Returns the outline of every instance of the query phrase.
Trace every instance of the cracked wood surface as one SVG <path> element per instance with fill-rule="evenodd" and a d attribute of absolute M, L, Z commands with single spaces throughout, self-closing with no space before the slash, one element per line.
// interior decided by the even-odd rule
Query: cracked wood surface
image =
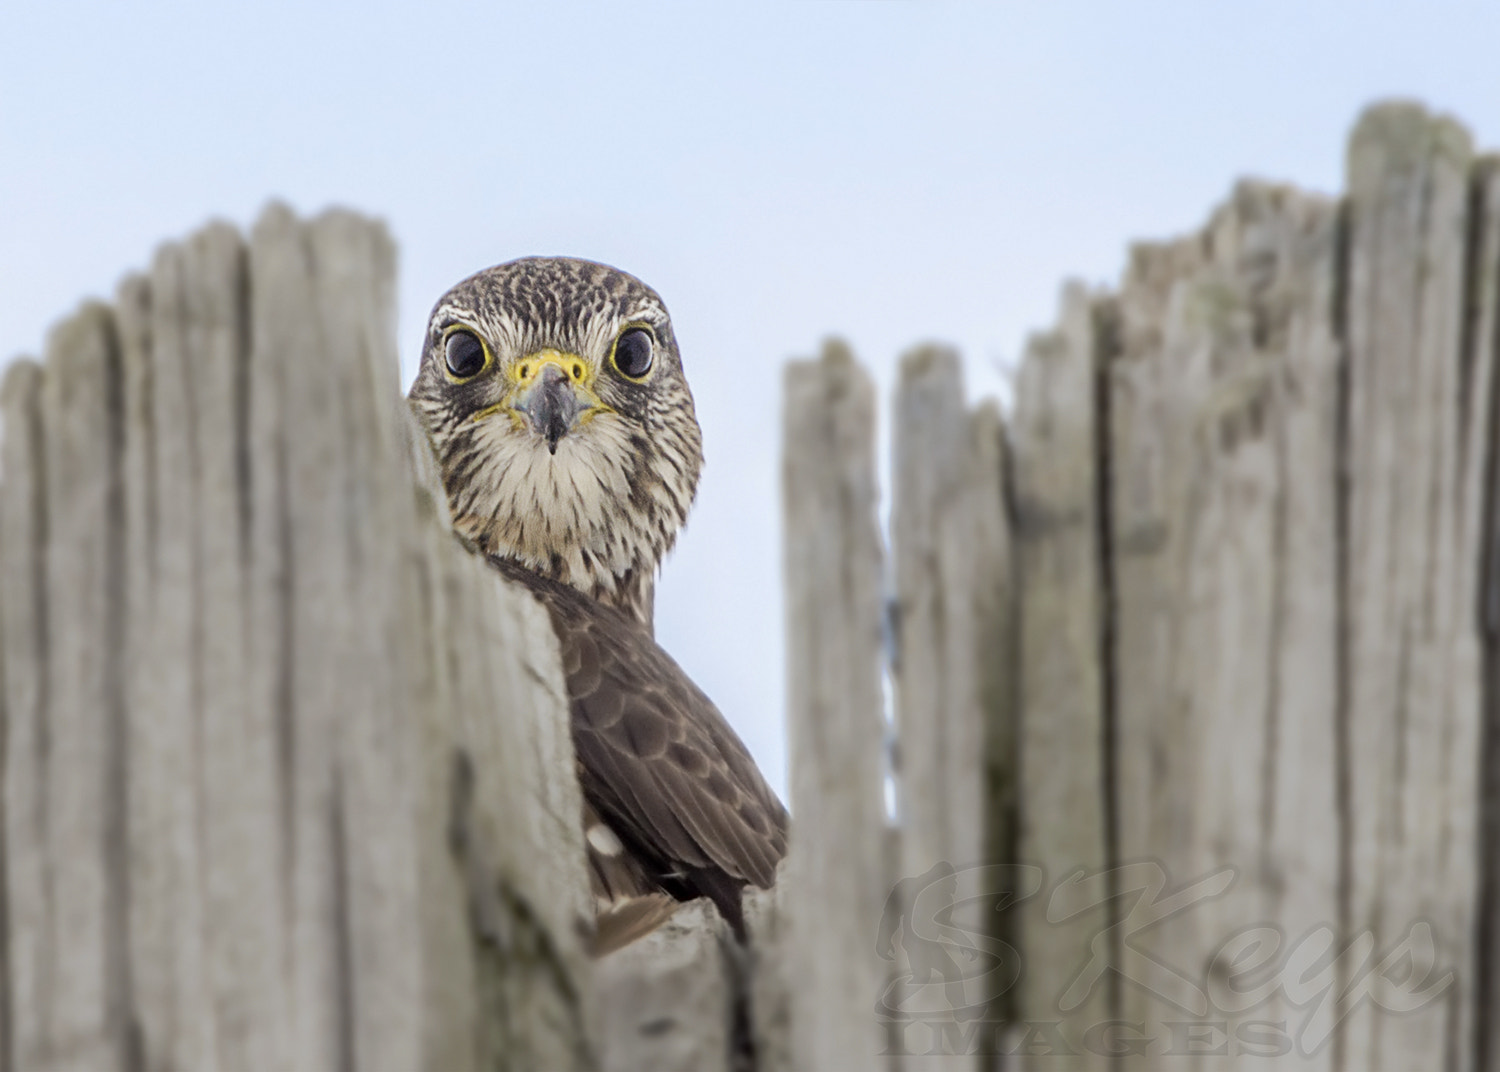
<path fill-rule="evenodd" d="M 582 1010 L 587 979 L 577 930 L 588 918 L 576 784 L 555 642 L 545 614 L 451 539 L 434 468 L 400 398 L 393 338 L 394 249 L 382 226 L 336 211 L 305 223 L 273 205 L 246 240 L 220 224 L 159 250 L 149 271 L 123 282 L 114 306 L 89 305 L 54 330 L 43 363 L 17 362 L 4 379 L 4 473 L 0 491 L 5 727 L 6 928 L 11 968 L 6 1067 L 33 1069 L 517 1069 L 594 1067 Z"/>
<path fill-rule="evenodd" d="M 884 897 L 892 882 L 885 851 L 884 754 L 885 722 L 881 692 L 882 548 L 876 515 L 875 434 L 876 397 L 873 382 L 842 344 L 829 341 L 818 359 L 789 363 L 783 378 L 783 558 L 787 590 L 788 706 L 790 805 L 796 816 L 783 878 L 795 896 L 784 903 L 784 942 L 779 953 L 787 979 L 793 1066 L 830 1069 L 867 1067 L 881 1047 L 882 1033 L 872 1011 L 887 970 L 874 945 Z"/>
<path fill-rule="evenodd" d="M 304 224 L 273 207 L 247 240 L 220 226 L 160 250 L 150 269 L 57 328 L 43 364 L 15 363 L 0 389 L 0 695 L 5 721 L 5 1068 L 583 1068 L 822 1069 L 996 1067 L 978 1048 L 1016 1053 L 1009 1066 L 1108 1068 L 1498 1069 L 1500 841 L 1500 604 L 1494 365 L 1500 353 L 1500 170 L 1455 123 L 1401 103 L 1370 109 L 1351 137 L 1347 196 L 1337 201 L 1247 181 L 1190 237 L 1135 247 L 1117 293 L 1066 288 L 1058 327 L 1028 343 L 1011 412 L 966 406 L 954 353 L 928 346 L 907 355 L 895 397 L 891 574 L 880 551 L 872 385 L 840 346 L 788 373 L 784 460 L 793 839 L 783 885 L 749 904 L 751 949 L 727 948 L 714 913 L 685 908 L 670 928 L 589 972 L 577 940 L 587 909 L 573 778 L 564 702 L 546 616 L 452 542 L 431 460 L 398 400 L 389 327 L 393 251 L 382 229 L 338 212 Z M 961 913 L 934 931 L 893 889 L 944 862 L 997 864 L 1009 888 L 960 874 L 989 925 Z M 930 937 L 958 953 L 960 930 L 1018 976 L 918 984 L 909 954 Z M 886 823 L 883 654 L 895 708 L 895 829 Z M 1146 1053 L 1109 1055 L 1100 1023 L 1140 1025 Z M 1431 942 L 1377 987 L 1370 973 L 1406 938 Z M 1132 912 L 1177 893 L 1184 911 L 1137 930 Z M 894 1001 L 938 1012 L 882 1024 Z M 1406 986 L 1435 992 L 1396 1016 Z M 942 1016 L 956 995 L 981 1016 Z M 891 961 L 876 945 L 894 919 Z"/>
<path fill-rule="evenodd" d="M 1206 1034 L 1176 1047 L 1182 1067 L 1362 1069 L 1500 1067 L 1488 1024 L 1496 990 L 1496 797 L 1493 671 L 1483 665 L 1494 636 L 1481 628 L 1484 571 L 1493 579 L 1494 368 L 1499 342 L 1494 162 L 1475 160 L 1463 129 L 1412 104 L 1370 109 L 1351 135 L 1347 197 L 1338 202 L 1259 182 L 1242 182 L 1201 231 L 1176 241 L 1135 247 L 1119 294 L 1066 294 L 1061 329 L 1034 344 L 1020 373 L 1014 433 L 1023 645 L 1020 672 L 1022 858 L 1092 869 L 1103 853 L 1121 901 L 1092 925 L 1120 980 L 1086 992 L 1103 1005 L 1070 1021 L 1078 1029 L 1116 1015 L 1156 1042 L 1121 1066 L 1158 1068 L 1183 1021 L 1208 1025 Z M 1060 988 L 1094 955 L 1039 912 L 1021 934 L 1039 1019 L 1079 996 Z M 1081 548 L 1062 570 L 1027 549 L 1076 529 L 1097 540 L 1104 570 Z M 1174 890 L 1191 907 L 1146 928 L 1101 929 Z M 1036 587 L 1077 594 L 1071 618 L 1026 597 Z M 1068 366 L 1077 370 L 1054 397 L 1036 398 Z M 1089 353 L 1105 380 L 1090 402 Z M 1052 614 L 1030 648 L 1031 615 Z M 1089 419 L 1099 428 L 1096 455 L 1083 444 Z M 1035 494 L 1032 465 L 1057 492 Z M 1070 675 L 1049 671 L 1063 658 L 1080 668 Z"/>

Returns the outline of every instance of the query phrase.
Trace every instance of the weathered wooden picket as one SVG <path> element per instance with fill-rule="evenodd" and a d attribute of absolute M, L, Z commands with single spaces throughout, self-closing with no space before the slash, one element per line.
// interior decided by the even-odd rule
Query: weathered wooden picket
<path fill-rule="evenodd" d="M 126 280 L 113 307 L 91 305 L 56 328 L 43 367 L 20 361 L 5 376 L 0 556 L 4 571 L 5 850 L 9 1068 L 222 1070 L 580 1068 L 592 1064 L 582 1026 L 585 965 L 574 922 L 588 910 L 562 680 L 546 616 L 455 543 L 440 523 L 446 509 L 400 396 L 393 342 L 393 247 L 381 227 L 336 212 L 304 226 L 273 207 L 248 242 L 221 226 L 160 250 L 149 273 Z"/>
<path fill-rule="evenodd" d="M 958 355 L 928 346 L 905 357 L 891 412 L 893 490 L 888 552 L 878 522 L 876 390 L 841 344 L 786 369 L 783 459 L 792 848 L 776 892 L 752 898 L 750 948 L 739 949 L 702 904 L 636 945 L 593 964 L 582 953 L 588 908 L 564 690 L 546 614 L 453 539 L 427 447 L 400 398 L 392 328 L 393 247 L 381 226 L 338 212 L 304 223 L 273 206 L 246 240 L 222 225 L 161 249 L 148 271 L 57 327 L 42 363 L 13 363 L 0 390 L 0 703 L 4 724 L 0 1070 L 800 1070 L 1277 1068 L 1500 1071 L 1500 926 L 1500 654 L 1495 379 L 1500 350 L 1500 160 L 1475 157 L 1464 130 L 1413 105 L 1383 105 L 1358 122 L 1341 200 L 1246 181 L 1197 235 L 1135 249 L 1118 291 L 1065 287 L 1058 327 L 1029 340 L 1010 411 L 966 405 Z"/>
<path fill-rule="evenodd" d="M 1475 156 L 1465 130 L 1412 104 L 1372 108 L 1351 136 L 1346 197 L 1320 198 L 1261 182 L 1242 182 L 1200 233 L 1135 249 L 1117 292 L 1065 286 L 1058 326 L 1029 340 L 1004 426 L 992 409 L 965 410 L 957 358 L 929 347 L 905 358 L 893 408 L 892 599 L 898 850 L 845 839 L 844 876 L 890 867 L 886 881 L 942 895 L 901 919 L 910 941 L 892 967 L 863 951 L 864 995 L 904 979 L 906 1005 L 883 1005 L 890 1053 L 843 1067 L 1497 1069 L 1500 747 L 1496 742 L 1497 566 L 1495 365 L 1500 356 L 1500 160 Z M 819 440 L 796 429 L 831 424 L 826 398 L 868 395 L 869 382 L 837 347 L 818 366 L 834 386 L 787 393 L 787 554 L 793 630 L 806 617 L 824 635 L 868 636 L 871 563 L 839 571 L 839 546 L 858 548 L 872 507 L 841 520 L 828 503 L 861 502 L 875 438 Z M 802 635 L 788 645 L 794 758 L 840 771 L 841 785 L 866 786 L 879 767 L 847 745 L 840 760 L 821 757 L 817 727 L 869 725 L 869 701 L 812 705 L 805 680 L 823 669 L 824 650 Z M 813 786 L 793 779 L 794 815 L 834 811 Z M 856 944 L 829 929 L 813 960 L 846 958 Z M 852 684 L 868 673 L 869 651 L 839 673 Z M 809 911 L 795 881 L 784 897 L 787 912 Z M 863 829 L 869 816 L 838 813 L 847 830 Z"/>

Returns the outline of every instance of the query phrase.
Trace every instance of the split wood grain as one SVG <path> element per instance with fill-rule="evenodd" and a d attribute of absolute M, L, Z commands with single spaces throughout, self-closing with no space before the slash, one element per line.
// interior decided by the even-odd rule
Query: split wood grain
<path fill-rule="evenodd" d="M 1435 958 L 1430 984 L 1450 969 L 1460 980 L 1472 977 L 1474 953 L 1481 651 L 1475 611 L 1482 529 L 1484 471 L 1493 436 L 1488 386 L 1495 354 L 1482 351 L 1471 364 L 1462 353 L 1469 243 L 1472 152 L 1468 134 L 1451 119 L 1433 117 L 1415 105 L 1391 105 L 1365 113 L 1352 136 L 1348 154 L 1349 238 L 1346 325 L 1348 348 L 1347 744 L 1349 761 L 1347 930 L 1373 936 L 1381 955 L 1412 930 L 1431 935 Z M 1472 1060 L 1473 994 L 1461 985 L 1405 1016 L 1380 1015 L 1367 1002 L 1351 1009 L 1343 1028 L 1346 1067 L 1382 1070 L 1441 1060 L 1448 1067 L 1467 1068 Z"/>
<path fill-rule="evenodd" d="M 798 1067 L 865 1069 L 878 1066 L 884 1037 L 872 1011 L 884 988 L 887 969 L 875 950 L 881 910 L 892 882 L 884 850 L 884 720 L 881 659 L 883 553 L 877 515 L 875 396 L 873 383 L 842 344 L 829 341 L 818 360 L 791 362 L 783 378 L 783 559 L 786 579 L 789 766 L 794 823 L 783 881 L 788 884 L 782 948 L 793 1053 Z"/>
<path fill-rule="evenodd" d="M 1099 352 L 1091 296 L 1077 285 L 1065 287 L 1058 329 L 1030 339 L 1018 374 L 1012 438 L 1018 592 L 1018 750 L 1020 795 L 1019 859 L 1042 870 L 1043 892 L 1021 903 L 1018 926 L 1025 973 L 1017 987 L 1020 1020 L 1058 1024 L 1062 1033 L 1079 1040 L 1090 1026 L 1111 1017 L 1105 950 L 1100 972 L 1080 975 L 1097 951 L 1092 940 L 1109 926 L 1105 897 L 1110 815 L 1105 785 L 1107 755 L 1104 644 L 1106 602 L 1103 587 L 1098 468 L 1100 429 L 1095 401 Z M 1068 905 L 1061 915 L 1047 890 L 1083 876 L 1081 903 Z M 1106 1057 L 1079 1052 L 1077 1068 L 1105 1068 Z"/>
<path fill-rule="evenodd" d="M 393 343 L 394 247 L 381 226 L 339 211 L 306 223 L 273 206 L 246 242 L 222 224 L 159 250 L 150 272 L 122 283 L 115 307 L 89 306 L 56 329 L 43 366 L 21 363 L 7 374 L 0 507 L 6 753 L 6 922 L 15 997 L 6 1063 L 26 1069 L 594 1068 L 583 1008 L 589 972 L 579 937 L 589 918 L 576 781 L 556 642 L 544 611 L 453 540 L 426 444 L 400 397 Z"/>

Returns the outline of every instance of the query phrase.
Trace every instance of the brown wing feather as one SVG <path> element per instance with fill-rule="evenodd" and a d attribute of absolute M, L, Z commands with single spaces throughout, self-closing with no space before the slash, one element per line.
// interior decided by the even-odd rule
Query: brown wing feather
<path fill-rule="evenodd" d="M 515 565 L 497 560 L 498 569 L 531 589 L 548 608 L 560 642 L 572 713 L 573 734 L 586 798 L 633 853 L 655 867 L 663 887 L 678 897 L 710 895 L 738 930 L 739 889 L 747 882 L 769 888 L 786 849 L 787 815 L 739 739 L 717 709 L 641 625 L 612 608 Z"/>

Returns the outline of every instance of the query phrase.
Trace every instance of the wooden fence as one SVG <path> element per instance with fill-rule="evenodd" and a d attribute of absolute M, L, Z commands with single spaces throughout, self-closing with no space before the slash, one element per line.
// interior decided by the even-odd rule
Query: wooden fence
<path fill-rule="evenodd" d="M 905 357 L 891 415 L 893 494 L 889 567 L 872 540 L 874 438 L 870 383 L 840 346 L 788 372 L 785 461 L 793 838 L 837 874 L 787 890 L 785 912 L 811 920 L 799 957 L 884 994 L 885 1056 L 836 1064 L 870 1028 L 828 976 L 791 1006 L 831 1047 L 813 1068 L 1287 1068 L 1335 1070 L 1500 1069 L 1500 985 L 1500 748 L 1494 738 L 1500 616 L 1494 367 L 1500 356 L 1500 159 L 1476 157 L 1465 130 L 1412 104 L 1371 108 L 1351 135 L 1347 195 L 1335 200 L 1244 181 L 1198 234 L 1134 248 L 1117 291 L 1064 287 L 1058 325 L 1028 341 L 1009 414 L 965 408 L 958 357 L 935 347 Z M 889 592 L 894 642 L 887 667 L 895 704 L 896 847 L 869 836 L 881 766 L 872 754 L 878 594 Z M 869 904 L 842 888 L 884 868 L 904 939 L 887 964 L 869 942 Z"/>
<path fill-rule="evenodd" d="M 392 327 L 393 247 L 380 226 L 338 212 L 304 223 L 272 207 L 246 240 L 220 225 L 159 251 L 150 270 L 57 327 L 42 363 L 14 363 L 0 391 L 0 700 L 5 728 L 1 1068 L 22 1070 L 699 1070 L 1144 1069 L 1497 1070 L 1500 748 L 1490 730 L 1500 674 L 1493 368 L 1500 357 L 1500 161 L 1475 157 L 1463 129 L 1407 104 L 1370 110 L 1354 130 L 1343 199 L 1243 182 L 1198 235 L 1135 249 L 1117 292 L 1065 288 L 1058 326 L 1028 342 L 1011 410 L 966 406 L 957 354 L 929 346 L 905 357 L 892 411 L 890 553 L 878 525 L 875 389 L 842 345 L 786 369 L 784 487 L 792 849 L 776 892 L 752 899 L 750 949 L 739 949 L 700 904 L 642 942 L 593 964 L 580 951 L 588 904 L 562 680 L 546 615 L 453 540 L 427 448 L 400 399 Z"/>
<path fill-rule="evenodd" d="M 55 329 L 43 367 L 20 361 L 5 376 L 0 545 L 4 590 L 6 1067 L 21 1070 L 561 1069 L 590 1066 L 582 998 L 586 967 L 573 924 L 588 908 L 561 671 L 544 612 L 463 551 L 443 529 L 444 503 L 399 394 L 392 319 L 393 248 L 382 228 L 341 213 L 305 225 L 272 208 L 247 242 L 220 226 L 158 251 L 150 272 L 124 281 L 113 307 L 90 305 Z"/>

